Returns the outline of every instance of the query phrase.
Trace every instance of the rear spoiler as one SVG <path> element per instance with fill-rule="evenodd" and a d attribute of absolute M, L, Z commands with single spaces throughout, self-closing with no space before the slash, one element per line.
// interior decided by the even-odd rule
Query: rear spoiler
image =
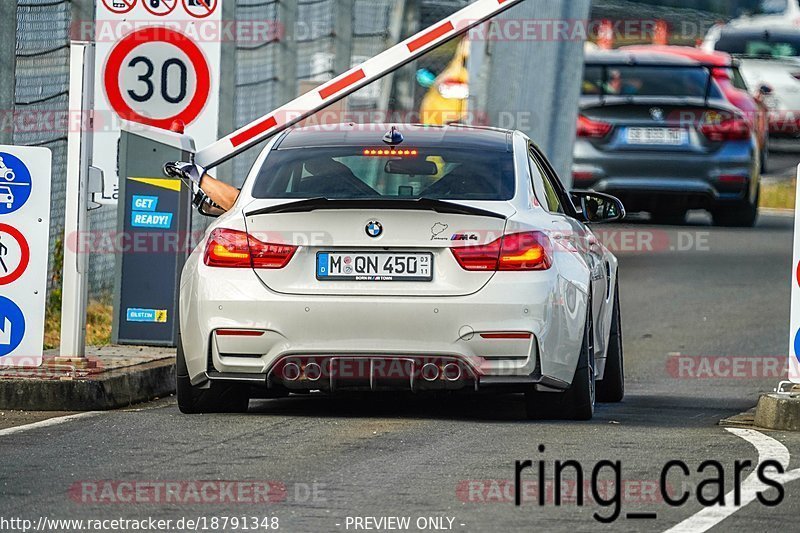
<path fill-rule="evenodd" d="M 323 198 L 313 198 L 259 209 L 245 213 L 246 217 L 270 214 L 295 213 L 309 212 L 321 210 L 356 210 L 360 209 L 373 210 L 400 210 L 431 211 L 443 214 L 455 214 L 490 217 L 505 220 L 506 216 L 501 214 L 465 205 L 427 198 L 413 199 L 347 199 L 339 200 Z"/>

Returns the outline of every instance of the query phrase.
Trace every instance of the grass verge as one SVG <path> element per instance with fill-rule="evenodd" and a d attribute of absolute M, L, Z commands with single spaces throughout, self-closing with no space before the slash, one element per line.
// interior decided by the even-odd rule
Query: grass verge
<path fill-rule="evenodd" d="M 796 180 L 788 180 L 784 181 L 780 181 L 762 182 L 760 197 L 760 207 L 766 208 L 785 209 L 794 209 L 796 197 Z"/>
<path fill-rule="evenodd" d="M 45 324 L 45 334 L 44 349 L 50 349 L 58 348 L 60 344 L 61 311 L 62 293 L 63 241 L 59 240 L 55 244 L 53 261 L 52 288 L 46 305 Z M 90 346 L 104 346 L 110 344 L 113 315 L 113 306 L 106 302 L 98 301 L 90 301 L 87 308 L 86 344 Z"/>

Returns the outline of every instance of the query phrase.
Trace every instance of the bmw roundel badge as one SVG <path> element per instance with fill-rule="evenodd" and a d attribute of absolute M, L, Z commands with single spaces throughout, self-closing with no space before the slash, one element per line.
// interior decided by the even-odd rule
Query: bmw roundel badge
<path fill-rule="evenodd" d="M 381 223 L 376 220 L 371 220 L 366 226 L 366 231 L 367 235 L 373 238 L 376 238 L 381 236 L 383 232 L 383 227 Z"/>

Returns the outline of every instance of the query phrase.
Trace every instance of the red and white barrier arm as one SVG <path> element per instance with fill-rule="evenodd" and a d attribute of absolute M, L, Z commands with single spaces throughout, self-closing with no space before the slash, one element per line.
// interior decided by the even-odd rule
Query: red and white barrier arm
<path fill-rule="evenodd" d="M 197 152 L 194 162 L 207 169 L 215 167 L 257 144 L 281 132 L 374 81 L 394 71 L 429 51 L 464 33 L 524 0 L 478 0 L 458 12 L 346 72 L 320 87 L 303 95 Z"/>

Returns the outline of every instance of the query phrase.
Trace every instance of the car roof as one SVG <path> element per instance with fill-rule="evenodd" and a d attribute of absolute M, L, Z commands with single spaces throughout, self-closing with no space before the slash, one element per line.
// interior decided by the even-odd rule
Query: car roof
<path fill-rule="evenodd" d="M 591 65 L 606 65 L 610 66 L 615 65 L 623 66 L 627 65 L 658 66 L 700 66 L 701 62 L 691 58 L 679 55 L 648 50 L 644 51 L 616 49 L 618 50 L 589 51 L 585 55 L 585 63 Z"/>
<path fill-rule="evenodd" d="M 620 50 L 632 52 L 648 52 L 660 54 L 672 54 L 682 57 L 686 57 L 704 64 L 722 67 L 728 67 L 733 66 L 734 61 L 731 55 L 725 52 L 717 51 L 711 52 L 698 48 L 686 46 L 646 45 L 623 46 Z"/>
<path fill-rule="evenodd" d="M 728 25 L 721 28 L 721 35 L 731 35 L 757 37 L 767 36 L 769 38 L 800 37 L 800 28 L 785 27 L 768 25 L 755 27 L 749 26 L 743 27 L 732 25 Z"/>
<path fill-rule="evenodd" d="M 364 124 L 345 123 L 338 124 L 297 128 L 291 130 L 276 144 L 275 149 L 284 149 L 318 147 L 341 147 L 345 146 L 374 147 L 386 146 L 383 142 L 384 135 L 394 126 L 405 137 L 402 146 L 435 146 L 445 148 L 458 148 L 511 151 L 513 131 L 504 129 L 461 125 L 435 126 L 414 124 L 390 124 L 386 123 Z"/>

